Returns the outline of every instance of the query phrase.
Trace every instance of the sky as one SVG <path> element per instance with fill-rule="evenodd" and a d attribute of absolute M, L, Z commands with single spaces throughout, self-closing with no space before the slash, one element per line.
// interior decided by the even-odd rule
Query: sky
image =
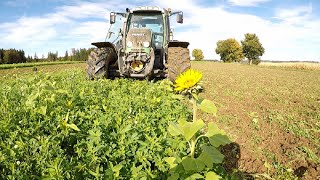
<path fill-rule="evenodd" d="M 62 57 L 67 49 L 70 53 L 71 48 L 87 48 L 92 47 L 91 42 L 104 41 L 109 27 L 109 15 L 110 11 L 124 12 L 126 8 L 149 5 L 184 11 L 184 24 L 171 23 L 174 30 L 174 39 L 190 42 L 190 52 L 195 48 L 202 49 L 205 59 L 220 59 L 215 50 L 217 41 L 233 38 L 239 41 L 244 40 L 244 33 L 256 33 L 265 49 L 265 53 L 260 59 L 267 60 L 276 60 L 287 61 L 291 60 L 308 61 L 320 61 L 320 0 L 314 0 L 192 0 L 67 0 L 0 0 L 0 48 L 9 49 L 9 48 L 22 49 L 29 55 L 45 56 L 49 51 L 58 53 Z"/>

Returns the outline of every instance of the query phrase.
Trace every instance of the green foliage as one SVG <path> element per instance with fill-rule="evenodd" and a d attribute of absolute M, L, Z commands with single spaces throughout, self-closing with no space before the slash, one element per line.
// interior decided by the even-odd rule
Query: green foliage
<path fill-rule="evenodd" d="M 225 62 L 239 62 L 243 60 L 244 58 L 243 51 L 241 45 L 235 39 L 231 38 L 226 40 L 221 40 L 217 42 L 217 44 L 216 53 L 220 55 L 220 59 Z"/>
<path fill-rule="evenodd" d="M 26 58 L 25 57 L 24 52 L 23 50 L 9 49 L 8 50 L 0 49 L 0 64 L 6 64 L 19 63 L 26 62 Z"/>
<path fill-rule="evenodd" d="M 67 50 L 65 53 L 65 55 L 63 59 L 64 61 L 68 61 L 69 57 L 68 52 Z"/>
<path fill-rule="evenodd" d="M 257 65 L 258 64 L 261 62 L 260 57 L 261 56 L 263 55 L 265 51 L 262 45 L 259 40 L 258 36 L 255 34 L 246 33 L 245 35 L 245 39 L 242 41 L 241 42 L 243 50 L 244 55 L 248 60 L 250 65 L 252 63 Z"/>
<path fill-rule="evenodd" d="M 219 150 L 219 146 L 229 144 L 231 142 L 225 134 L 224 131 L 219 129 L 216 125 L 211 122 L 208 125 L 206 133 L 199 133 L 203 132 L 206 125 L 202 120 L 196 118 L 198 108 L 204 112 L 216 115 L 217 109 L 215 105 L 212 101 L 205 99 L 199 99 L 198 95 L 200 91 L 195 90 L 199 88 L 203 88 L 199 85 L 200 79 L 193 87 L 189 87 L 184 93 L 180 92 L 183 96 L 185 98 L 191 102 L 193 106 L 193 115 L 192 122 L 179 118 L 178 123 L 170 122 L 168 132 L 175 137 L 183 136 L 185 141 L 187 141 L 189 145 L 188 154 L 183 156 L 176 155 L 165 159 L 170 167 L 170 175 L 169 179 L 218 179 L 221 177 L 215 173 L 225 176 L 221 169 L 224 156 Z M 194 77 L 184 77 L 192 79 Z M 216 169 L 220 167 L 220 170 Z"/>
<path fill-rule="evenodd" d="M 83 63 L 83 61 L 62 61 L 64 62 L 58 61 L 54 61 L 56 62 L 42 62 L 26 63 L 10 64 L 2 64 L 0 65 L 0 69 L 7 69 L 20 68 L 29 67 L 42 66 L 51 65 L 68 64 L 72 64 Z"/>
<path fill-rule="evenodd" d="M 54 52 L 48 52 L 46 59 L 43 54 L 41 58 L 38 57 L 37 53 L 35 53 L 33 57 L 29 55 L 25 57 L 25 53 L 23 50 L 7 49 L 9 50 L 1 49 L 0 50 L 0 64 L 13 64 L 31 62 L 41 62 L 68 61 L 86 61 L 88 56 L 92 50 L 92 48 L 87 49 L 86 48 L 82 48 L 78 49 L 72 49 L 72 54 L 68 56 L 68 52 L 67 50 L 63 58 L 58 56 L 58 52 L 52 53 Z"/>
<path fill-rule="evenodd" d="M 4 80 L 0 85 L 0 179 L 146 179 L 167 179 L 169 168 L 166 157 L 184 156 L 187 149 L 187 141 L 181 136 L 170 136 L 167 130 L 170 121 L 177 119 L 186 119 L 190 115 L 185 106 L 173 98 L 167 86 L 160 82 L 154 83 L 124 79 L 91 81 L 85 81 L 85 75 L 78 71 L 51 76 L 42 74 L 30 77 L 25 77 L 15 80 Z"/>
<path fill-rule="evenodd" d="M 261 59 L 259 58 L 255 59 L 250 60 L 252 61 L 249 60 L 249 65 L 251 63 L 255 65 L 257 65 L 261 63 Z"/>
<path fill-rule="evenodd" d="M 178 124 L 172 123 L 169 126 L 169 133 L 175 137 L 180 135 L 184 137 L 189 144 L 189 150 L 190 154 L 183 157 L 175 156 L 166 158 L 166 162 L 170 165 L 170 172 L 171 178 L 176 179 L 173 177 L 185 179 L 192 176 L 196 174 L 202 176 L 202 180 L 204 176 L 212 176 L 215 172 L 224 176 L 225 176 L 221 170 L 217 172 L 216 168 L 220 166 L 223 161 L 224 156 L 219 150 L 219 146 L 224 145 L 231 143 L 228 137 L 224 135 L 224 131 L 223 131 L 216 127 L 213 123 L 209 123 L 207 133 L 200 135 L 200 131 L 205 125 L 201 119 L 195 122 L 180 121 Z M 200 145 L 200 149 L 196 147 Z M 215 174 L 217 178 L 219 176 Z M 202 141 L 199 139 L 202 138 Z M 208 174 L 211 171 L 209 175 Z"/>
<path fill-rule="evenodd" d="M 192 52 L 192 57 L 194 57 L 196 61 L 200 61 L 204 59 L 203 53 L 201 49 L 194 49 Z"/>

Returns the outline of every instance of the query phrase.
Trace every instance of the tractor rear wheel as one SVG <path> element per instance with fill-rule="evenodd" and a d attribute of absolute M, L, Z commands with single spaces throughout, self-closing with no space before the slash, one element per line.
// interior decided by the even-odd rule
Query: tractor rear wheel
<path fill-rule="evenodd" d="M 179 75 L 187 70 L 191 67 L 189 50 L 188 48 L 178 47 L 169 47 L 168 50 L 167 68 L 168 70 L 168 79 L 174 82 Z"/>
<path fill-rule="evenodd" d="M 108 78 L 108 70 L 110 62 L 115 58 L 115 54 L 113 51 L 113 49 L 106 47 L 108 48 L 97 48 L 91 51 L 90 55 L 88 57 L 87 65 L 87 69 L 86 69 L 88 77 L 90 80 L 102 78 Z"/>

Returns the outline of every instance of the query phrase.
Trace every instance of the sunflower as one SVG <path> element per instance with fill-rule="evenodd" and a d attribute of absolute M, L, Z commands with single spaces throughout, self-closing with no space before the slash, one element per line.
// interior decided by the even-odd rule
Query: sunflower
<path fill-rule="evenodd" d="M 179 92 L 187 90 L 192 90 L 200 81 L 202 77 L 202 73 L 201 73 L 198 71 L 192 70 L 194 69 L 190 69 L 179 75 L 175 81 L 175 91 Z"/>

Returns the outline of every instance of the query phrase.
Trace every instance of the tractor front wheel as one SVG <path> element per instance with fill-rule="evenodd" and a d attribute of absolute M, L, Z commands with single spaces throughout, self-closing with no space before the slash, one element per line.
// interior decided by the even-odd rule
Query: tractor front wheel
<path fill-rule="evenodd" d="M 178 47 L 169 47 L 168 50 L 168 55 L 167 64 L 168 76 L 167 74 L 168 79 L 174 82 L 179 75 L 187 70 L 191 67 L 189 50 L 188 48 Z"/>
<path fill-rule="evenodd" d="M 88 78 L 92 80 L 95 79 L 104 78 L 108 78 L 108 68 L 111 61 L 115 58 L 115 54 L 113 51 L 113 49 L 106 47 L 108 48 L 97 48 L 91 51 L 90 55 L 88 56 L 87 67 L 86 71 L 87 71 Z"/>

